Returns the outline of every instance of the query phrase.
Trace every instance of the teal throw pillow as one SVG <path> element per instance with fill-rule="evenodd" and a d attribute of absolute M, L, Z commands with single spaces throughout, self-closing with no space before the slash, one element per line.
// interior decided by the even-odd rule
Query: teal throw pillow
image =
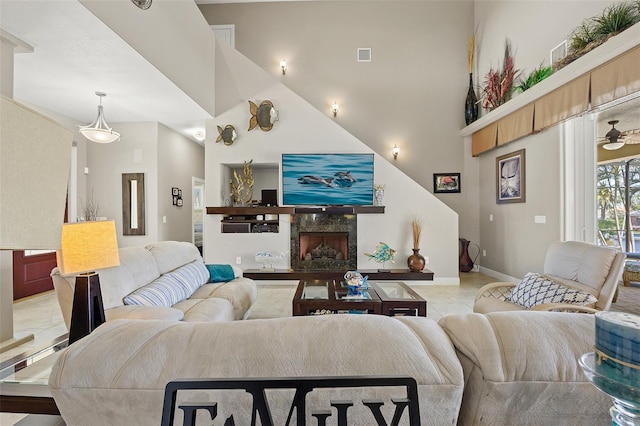
<path fill-rule="evenodd" d="M 208 270 L 210 275 L 209 282 L 215 283 L 216 282 L 227 282 L 232 280 L 236 277 L 233 268 L 228 264 L 207 264 L 206 266 Z"/>

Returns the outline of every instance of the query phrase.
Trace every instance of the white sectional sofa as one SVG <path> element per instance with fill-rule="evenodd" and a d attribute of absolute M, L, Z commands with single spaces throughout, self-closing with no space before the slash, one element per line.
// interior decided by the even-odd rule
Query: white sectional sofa
<path fill-rule="evenodd" d="M 331 376 L 411 376 L 417 380 L 422 425 L 429 425 L 565 425 L 610 424 L 608 412 L 612 400 L 591 386 L 578 367 L 578 356 L 592 351 L 595 339 L 593 315 L 540 312 L 503 312 L 490 314 L 460 314 L 443 317 L 439 323 L 424 317 L 389 317 L 373 315 L 342 315 L 249 320 L 224 323 L 197 323 L 122 320 L 109 322 L 62 352 L 52 370 L 49 385 L 64 420 L 70 426 L 83 424 L 89 417 L 93 425 L 133 424 L 138 425 L 160 425 L 165 385 L 171 380 L 195 378 L 242 378 Z M 249 424 L 251 403 L 235 394 L 211 394 L 204 391 L 186 391 L 178 396 L 178 405 L 190 402 L 218 402 L 218 422 L 233 412 L 236 424 Z M 290 396 L 270 399 L 275 424 L 284 424 L 291 400 Z M 372 398 L 371 394 L 360 393 L 337 392 L 319 402 L 314 399 L 315 409 L 331 409 L 328 399 Z M 356 404 L 348 424 L 374 425 L 369 412 Z M 385 390 L 373 396 L 385 400 L 391 395 Z M 318 424 L 307 412 L 307 424 Z M 335 424 L 335 412 L 329 424 Z"/>
<path fill-rule="evenodd" d="M 246 318 L 257 296 L 257 289 L 254 281 L 243 277 L 240 269 L 233 267 L 234 276 L 230 282 L 209 283 L 209 273 L 197 248 L 189 242 L 164 241 L 141 247 L 119 248 L 120 266 L 98 271 L 106 319 L 108 321 L 125 318 L 132 319 L 153 319 L 191 322 L 196 321 L 210 322 L 238 320 Z M 70 324 L 75 281 L 75 275 L 62 275 L 56 267 L 51 273 L 57 297 L 68 329 Z M 151 289 L 155 293 L 153 302 L 143 301 L 144 305 L 125 304 L 125 298 L 138 294 L 142 290 L 146 292 Z"/>

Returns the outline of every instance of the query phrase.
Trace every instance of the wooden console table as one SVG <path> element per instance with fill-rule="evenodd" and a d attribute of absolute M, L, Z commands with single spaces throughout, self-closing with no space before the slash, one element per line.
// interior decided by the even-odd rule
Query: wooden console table
<path fill-rule="evenodd" d="M 334 279 L 339 280 L 343 278 L 345 271 L 296 271 L 289 269 L 277 269 L 274 271 L 264 271 L 260 269 L 248 269 L 244 271 L 243 276 L 255 280 L 295 280 Z M 434 277 L 434 273 L 426 269 L 420 272 L 412 272 L 407 269 L 391 269 L 387 272 L 380 272 L 376 269 L 357 270 L 363 275 L 368 275 L 370 280 L 377 280 L 382 281 L 386 280 L 403 281 L 414 281 L 419 280 L 432 281 Z"/>

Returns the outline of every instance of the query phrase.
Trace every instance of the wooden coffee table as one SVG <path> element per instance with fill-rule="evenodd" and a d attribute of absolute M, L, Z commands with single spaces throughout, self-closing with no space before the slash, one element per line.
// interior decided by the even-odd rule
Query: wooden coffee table
<path fill-rule="evenodd" d="M 399 281 L 389 282 L 371 282 L 369 289 L 362 298 L 352 298 L 347 296 L 348 288 L 343 282 L 329 279 L 325 280 L 300 280 L 292 304 L 293 316 L 344 313 L 355 313 L 382 314 L 390 316 L 401 315 L 426 316 L 426 301 L 404 283 Z"/>
<path fill-rule="evenodd" d="M 370 290 L 361 298 L 351 298 L 347 296 L 348 288 L 341 286 L 339 281 L 331 280 L 301 280 L 298 285 L 296 292 L 293 299 L 293 316 L 310 315 L 316 315 L 324 313 L 370 313 L 381 314 L 382 303 L 376 292 Z"/>

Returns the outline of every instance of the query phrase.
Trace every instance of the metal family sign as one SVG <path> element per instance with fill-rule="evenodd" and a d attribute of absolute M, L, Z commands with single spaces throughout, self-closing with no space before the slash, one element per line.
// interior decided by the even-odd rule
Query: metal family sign
<path fill-rule="evenodd" d="M 394 392 L 399 388 L 405 388 L 405 396 L 389 398 L 394 407 L 392 417 L 389 422 L 384 417 L 382 408 L 386 403 L 380 399 L 363 399 L 362 404 L 370 413 L 371 419 L 367 424 L 382 426 L 394 426 L 398 425 L 406 410 L 410 426 L 420 426 L 420 414 L 416 380 L 410 377 L 360 376 L 356 377 L 304 377 L 282 378 L 232 379 L 211 380 L 207 379 L 177 380 L 168 383 L 165 390 L 162 418 L 162 426 L 174 425 L 178 393 L 195 391 L 200 399 L 205 391 L 244 391 L 252 396 L 251 426 L 257 425 L 258 418 L 260 426 L 291 425 L 294 410 L 296 415 L 295 426 L 306 426 L 307 395 L 318 389 L 395 387 Z M 181 402 L 177 407 L 182 412 L 183 426 L 195 426 L 197 415 L 201 420 L 204 416 L 208 425 L 218 416 L 218 402 Z M 266 394 L 268 390 L 295 390 L 286 421 L 274 422 Z M 349 408 L 354 406 L 352 400 L 329 400 L 330 406 L 336 409 L 337 426 L 348 425 Z M 315 425 L 326 426 L 333 412 L 329 410 L 310 411 L 315 420 Z M 227 415 L 223 423 L 218 424 L 225 426 L 235 426 L 234 414 Z M 326 390 L 321 394 L 326 396 Z"/>

